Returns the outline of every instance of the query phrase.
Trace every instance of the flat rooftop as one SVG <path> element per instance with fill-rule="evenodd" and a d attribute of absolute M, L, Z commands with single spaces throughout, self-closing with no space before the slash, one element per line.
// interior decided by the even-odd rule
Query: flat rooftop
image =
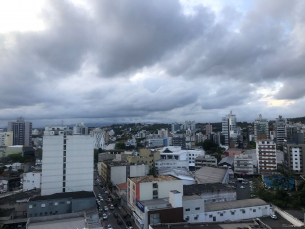
<path fill-rule="evenodd" d="M 172 208 L 170 207 L 172 206 L 169 204 L 168 198 L 162 198 L 164 199 L 160 199 L 146 200 L 141 200 L 140 202 L 145 206 L 152 206 L 156 205 L 167 204 L 170 205 L 168 207 Z"/>
<path fill-rule="evenodd" d="M 220 183 L 222 182 L 227 171 L 227 168 L 220 168 L 209 166 L 204 166 L 195 172 L 195 176 L 201 184 L 206 183 Z"/>
<path fill-rule="evenodd" d="M 160 175 L 153 177 L 155 176 L 150 175 L 149 176 L 135 177 L 129 179 L 135 183 L 142 183 L 149 182 L 160 181 L 158 182 L 162 181 L 166 181 L 181 180 L 173 176 L 169 175 Z"/>
<path fill-rule="evenodd" d="M 182 201 L 195 200 L 199 199 L 203 199 L 203 198 L 197 195 L 193 195 L 191 196 L 184 196 L 182 197 Z"/>
<path fill-rule="evenodd" d="M 51 195 L 39 196 L 37 196 L 32 198 L 31 197 L 29 201 L 34 201 L 47 200 L 52 199 L 69 198 L 76 199 L 87 198 L 94 197 L 95 199 L 95 196 L 93 192 L 85 191 L 79 191 L 77 192 L 56 193 Z"/>
<path fill-rule="evenodd" d="M 232 201 L 222 202 L 207 204 L 205 206 L 205 211 L 208 212 L 226 210 L 235 209 L 239 208 L 252 207 L 265 205 L 269 205 L 264 201 L 260 199 L 256 198 L 254 199 L 248 199 Z"/>
<path fill-rule="evenodd" d="M 233 186 L 228 184 L 216 183 L 207 183 L 203 184 L 199 184 L 187 185 L 183 185 L 183 192 L 185 196 L 188 195 L 192 195 L 196 194 L 199 195 L 204 192 L 209 192 L 228 191 L 234 191 L 237 189 Z"/>

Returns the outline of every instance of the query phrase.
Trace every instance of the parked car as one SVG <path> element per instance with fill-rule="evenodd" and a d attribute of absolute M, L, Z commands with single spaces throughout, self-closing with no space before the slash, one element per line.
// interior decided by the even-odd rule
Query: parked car
<path fill-rule="evenodd" d="M 245 189 L 245 187 L 244 186 L 240 186 L 240 189 Z"/>
<path fill-rule="evenodd" d="M 107 228 L 109 229 L 113 229 L 110 223 L 109 225 L 108 223 Z"/>
<path fill-rule="evenodd" d="M 103 220 L 107 220 L 108 219 L 107 214 L 104 213 L 103 216 Z"/>
<path fill-rule="evenodd" d="M 109 193 L 106 189 L 105 194 L 109 194 Z"/>
<path fill-rule="evenodd" d="M 130 221 L 126 221 L 126 225 L 128 226 L 132 226 L 132 223 Z"/>
<path fill-rule="evenodd" d="M 114 210 L 114 206 L 111 204 L 109 208 L 111 209 L 109 210 Z"/>
<path fill-rule="evenodd" d="M 114 214 L 114 218 L 118 218 L 119 217 L 118 213 L 115 212 Z"/>
<path fill-rule="evenodd" d="M 104 206 L 104 210 L 107 211 L 108 211 L 108 207 L 106 206 Z"/>
<path fill-rule="evenodd" d="M 111 202 L 112 200 L 112 198 L 107 198 L 106 200 L 107 202 Z"/>
<path fill-rule="evenodd" d="M 117 222 L 118 225 L 122 225 L 122 220 L 120 219 L 118 219 Z"/>
<path fill-rule="evenodd" d="M 277 219 L 277 216 L 275 214 L 271 214 L 270 217 L 273 219 Z"/>

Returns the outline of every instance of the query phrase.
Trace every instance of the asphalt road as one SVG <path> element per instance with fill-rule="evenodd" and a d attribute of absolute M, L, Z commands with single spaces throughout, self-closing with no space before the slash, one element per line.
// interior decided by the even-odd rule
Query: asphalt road
<path fill-rule="evenodd" d="M 243 184 L 239 182 L 236 182 L 236 188 L 237 200 L 249 199 L 251 198 L 250 195 L 250 186 L 249 182 L 248 184 Z M 243 189 L 239 188 L 242 186 L 246 188 Z"/>
<path fill-rule="evenodd" d="M 133 227 L 135 228 L 135 226 L 129 216 L 127 219 L 125 219 L 123 218 L 123 214 L 121 210 L 120 209 L 120 205 L 114 209 L 115 210 L 110 210 L 108 207 L 108 211 L 104 211 L 100 213 L 100 219 L 103 227 L 106 228 L 107 228 L 109 224 L 115 229 L 125 229 L 127 228 L 126 221 L 130 221 L 131 222 Z M 109 194 L 105 194 L 101 187 L 98 185 L 96 186 L 94 186 L 94 192 L 97 197 L 99 195 L 97 194 L 102 194 L 103 199 L 105 199 L 101 202 L 101 206 L 104 210 L 104 206 L 106 206 L 109 202 L 106 201 L 106 198 L 107 200 Z M 104 212 L 105 213 L 106 213 L 108 217 L 108 219 L 107 220 L 103 220 L 102 216 Z M 118 225 L 117 223 L 117 219 L 121 219 L 123 223 L 122 225 Z M 114 218 L 114 214 L 115 212 L 118 213 L 119 217 L 118 218 Z M 117 202 L 115 198 L 114 201 L 111 203 L 116 202 Z"/>

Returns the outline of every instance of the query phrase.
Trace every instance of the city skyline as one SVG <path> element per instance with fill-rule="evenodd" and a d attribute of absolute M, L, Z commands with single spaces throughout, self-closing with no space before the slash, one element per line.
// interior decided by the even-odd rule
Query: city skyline
<path fill-rule="evenodd" d="M 301 1 L 229 1 L 171 0 L 163 2 L 137 0 L 132 4 L 123 0 L 113 2 L 103 1 L 46 1 L 29 0 L 25 3 L 13 0 L 0 3 L 0 87 L 1 91 L 0 116 L 0 127 L 6 127 L 8 121 L 12 121 L 21 116 L 32 122 L 34 128 L 49 125 L 61 124 L 61 119 L 67 124 L 84 123 L 168 123 L 195 120 L 202 123 L 217 122 L 232 110 L 237 116 L 237 121 L 253 122 L 261 113 L 267 120 L 273 120 L 280 115 L 286 118 L 303 117 L 305 108 L 305 91 L 303 91 L 305 67 L 303 63 L 304 50 L 305 18 L 303 14 L 305 2 Z"/>

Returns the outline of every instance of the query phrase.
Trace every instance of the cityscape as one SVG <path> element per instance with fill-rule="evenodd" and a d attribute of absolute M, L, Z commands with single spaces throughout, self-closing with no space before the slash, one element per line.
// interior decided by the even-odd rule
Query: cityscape
<path fill-rule="evenodd" d="M 118 0 L 114 1 L 100 0 L 23 0 L 0 1 L 0 229 L 161 229 L 214 228 L 223 229 L 304 227 L 305 197 L 305 61 L 305 1 L 269 0 L 165 0 Z"/>

